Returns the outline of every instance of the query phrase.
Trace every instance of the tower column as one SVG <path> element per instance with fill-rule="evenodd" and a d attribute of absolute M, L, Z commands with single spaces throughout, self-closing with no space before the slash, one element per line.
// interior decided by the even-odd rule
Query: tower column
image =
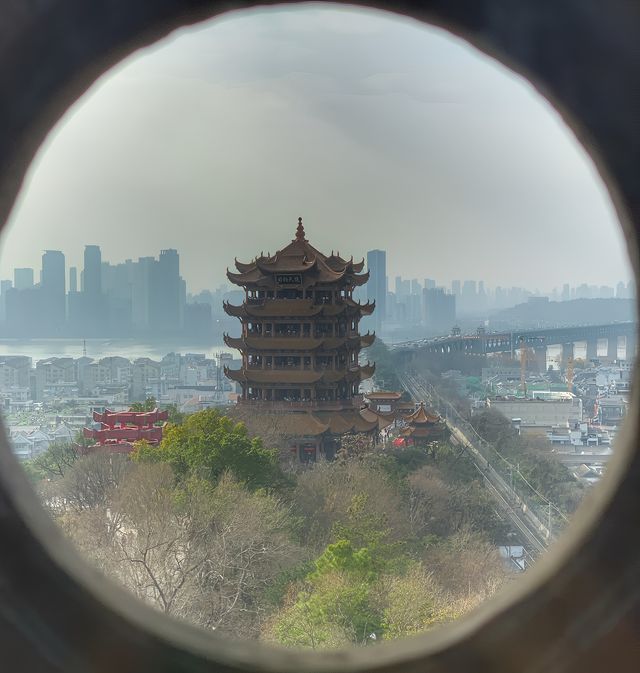
<path fill-rule="evenodd" d="M 635 332 L 632 334 L 627 334 L 625 338 L 625 358 L 627 361 L 635 359 L 636 355 L 637 347 L 637 336 Z"/>
<path fill-rule="evenodd" d="M 618 336 L 608 337 L 607 344 L 607 359 L 611 361 L 617 359 Z"/>
<path fill-rule="evenodd" d="M 547 352 L 546 346 L 538 346 L 534 348 L 535 361 L 538 372 L 542 373 L 546 372 L 547 366 L 546 362 Z"/>
<path fill-rule="evenodd" d="M 596 338 L 586 340 L 586 360 L 590 361 L 597 358 L 597 348 L 598 342 L 597 338 Z"/>

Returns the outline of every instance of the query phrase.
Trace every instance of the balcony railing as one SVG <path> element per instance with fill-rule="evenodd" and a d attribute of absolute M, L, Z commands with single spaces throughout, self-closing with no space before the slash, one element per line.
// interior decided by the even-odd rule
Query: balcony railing
<path fill-rule="evenodd" d="M 348 400 L 328 401 L 312 400 L 302 401 L 303 400 L 294 401 L 245 400 L 239 399 L 238 405 L 249 405 L 254 408 L 264 411 L 285 411 L 304 410 L 311 411 L 315 409 L 319 410 L 336 411 L 346 408 L 360 409 L 363 404 L 363 399 L 361 395 L 357 395 Z"/>

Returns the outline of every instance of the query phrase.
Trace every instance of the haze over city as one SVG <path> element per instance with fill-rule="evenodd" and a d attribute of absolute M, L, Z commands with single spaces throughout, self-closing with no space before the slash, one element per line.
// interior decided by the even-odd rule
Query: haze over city
<path fill-rule="evenodd" d="M 82 576 L 100 584 L 69 648 L 49 646 L 63 630 L 46 619 L 77 620 L 83 600 L 59 539 L 43 526 L 7 456 L 2 456 L 7 495 L 2 524 L 9 533 L 0 574 L 11 588 L 8 661 L 23 648 L 57 670 L 76 669 L 90 659 L 105 669 L 109 648 L 124 662 L 134 640 L 108 635 L 109 620 L 95 621 L 101 591 L 114 595 L 126 626 L 128 606 L 115 584 L 168 617 L 189 622 L 224 645 L 229 667 L 245 641 L 292 648 L 295 660 L 329 649 L 338 669 L 346 647 L 361 647 L 374 656 L 391 642 L 448 627 L 503 591 L 489 623 L 511 639 L 506 648 L 475 618 L 483 666 L 561 669 L 575 663 L 559 645 L 579 630 L 578 663 L 625 640 L 633 563 L 601 563 L 603 543 L 620 554 L 634 518 L 610 498 L 615 479 L 625 477 L 620 501 L 630 502 L 630 429 L 638 353 L 637 292 L 613 206 L 593 163 L 558 114 L 527 81 L 445 31 L 379 12 L 308 3 L 298 8 L 231 13 L 142 50 L 101 78 L 52 131 L 32 165 L 0 250 L 0 453 L 10 446 L 45 511 L 91 566 Z M 606 67 L 596 31 L 579 41 L 594 12 L 573 10 L 578 21 L 559 23 L 554 12 L 489 1 L 477 16 L 473 34 L 491 42 L 497 20 L 516 58 L 551 83 L 560 100 L 588 101 L 594 133 L 613 127 L 601 146 L 617 159 L 621 105 L 610 105 L 622 76 L 605 78 L 606 97 L 593 98 Z M 579 535 L 563 544 L 571 571 L 557 563 L 532 601 L 525 590 L 505 612 L 513 586 L 561 539 L 584 500 Z M 119 3 L 98 3 L 105 18 L 93 43 L 87 25 L 59 43 L 77 62 L 85 46 L 102 48 L 127 25 Z M 54 47 L 50 64 L 34 58 L 36 76 L 19 78 L 27 100 L 37 101 L 58 71 Z M 502 610 L 504 623 L 522 614 L 533 639 L 524 648 L 495 617 Z M 25 3 L 30 27 L 63 3 Z M 46 583 L 64 574 L 71 589 L 68 611 L 58 596 Z M 629 54 L 625 41 L 614 43 L 606 20 L 604 54 Z M 48 570 L 36 543 L 57 545 Z M 93 624 L 106 625 L 106 648 L 95 640 Z M 597 505 L 618 516 L 612 533 Z M 174 662 L 197 660 L 164 646 Z M 560 616 L 534 633 L 547 611 Z M 608 493 L 591 496 L 606 474 Z M 566 71 L 550 61 L 561 51 Z M 156 3 L 166 19 L 172 3 Z M 600 527 L 589 532 L 589 509 Z M 44 29 L 42 46 L 56 46 Z M 93 5 L 78 17 L 94 20 Z M 75 20 L 72 2 L 63 15 Z"/>
<path fill-rule="evenodd" d="M 81 267 L 85 243 L 101 245 L 103 257 L 115 263 L 174 247 L 181 253 L 180 271 L 191 291 L 216 288 L 236 256 L 244 261 L 282 245 L 293 237 L 297 217 L 303 214 L 309 241 L 319 249 L 361 258 L 373 247 L 388 250 L 388 277 L 433 278 L 448 286 L 453 279 L 482 278 L 488 285 L 517 286 L 548 291 L 565 283 L 613 286 L 632 277 L 613 208 L 591 161 L 557 114 L 523 79 L 444 31 L 380 13 L 317 7 L 233 14 L 195 29 L 180 31 L 154 48 L 139 52 L 102 78 L 65 116 L 37 156 L 3 241 L 1 278 L 11 278 L 13 267 L 39 267 L 43 248 L 64 250 L 68 266 Z"/>

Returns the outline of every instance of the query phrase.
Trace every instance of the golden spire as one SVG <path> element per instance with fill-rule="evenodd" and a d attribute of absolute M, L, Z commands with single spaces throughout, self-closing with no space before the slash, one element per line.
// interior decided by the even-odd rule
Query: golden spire
<path fill-rule="evenodd" d="M 305 241 L 305 233 L 302 221 L 302 217 L 298 217 L 298 223 L 296 231 L 296 240 L 301 241 Z"/>

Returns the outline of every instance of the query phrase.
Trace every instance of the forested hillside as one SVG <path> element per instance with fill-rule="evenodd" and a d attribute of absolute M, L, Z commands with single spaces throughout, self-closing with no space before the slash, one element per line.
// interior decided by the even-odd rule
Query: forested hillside
<path fill-rule="evenodd" d="M 338 460 L 285 473 L 277 462 L 278 447 L 266 448 L 260 438 L 249 438 L 245 428 L 215 410 L 205 410 L 173 424 L 158 447 L 140 444 L 131 458 L 103 453 L 79 456 L 68 447 L 54 447 L 28 467 L 45 505 L 77 548 L 104 573 L 159 610 L 235 638 L 260 639 L 292 647 L 319 648 L 369 644 L 413 634 L 454 620 L 487 598 L 511 578 L 498 555 L 497 546 L 508 534 L 465 456 L 445 443 L 425 451 L 413 448 L 394 451 L 353 451 L 358 442 L 346 442 Z"/>

